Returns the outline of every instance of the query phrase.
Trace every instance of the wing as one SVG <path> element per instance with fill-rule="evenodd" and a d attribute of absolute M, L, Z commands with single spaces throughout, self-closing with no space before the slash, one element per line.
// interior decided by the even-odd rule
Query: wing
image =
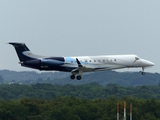
<path fill-rule="evenodd" d="M 93 68 L 89 68 L 82 65 L 78 59 L 76 57 L 76 61 L 78 65 L 78 67 L 70 72 L 73 74 L 77 74 L 82 75 L 83 72 L 91 72 L 95 70 Z"/>

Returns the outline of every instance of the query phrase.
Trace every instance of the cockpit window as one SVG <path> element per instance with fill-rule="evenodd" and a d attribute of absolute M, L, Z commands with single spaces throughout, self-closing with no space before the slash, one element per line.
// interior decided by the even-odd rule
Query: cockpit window
<path fill-rule="evenodd" d="M 139 60 L 139 58 L 137 57 L 135 57 L 135 60 Z"/>

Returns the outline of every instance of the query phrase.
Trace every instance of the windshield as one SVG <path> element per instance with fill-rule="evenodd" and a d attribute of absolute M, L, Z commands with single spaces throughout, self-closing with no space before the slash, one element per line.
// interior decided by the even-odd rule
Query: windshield
<path fill-rule="evenodd" d="M 140 58 L 139 57 L 135 57 L 135 60 L 139 60 Z"/>

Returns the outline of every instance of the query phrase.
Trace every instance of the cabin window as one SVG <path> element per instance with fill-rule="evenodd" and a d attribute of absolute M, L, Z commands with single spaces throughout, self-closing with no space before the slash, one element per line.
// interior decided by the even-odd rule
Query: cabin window
<path fill-rule="evenodd" d="M 105 60 L 102 61 L 105 62 Z"/>
<path fill-rule="evenodd" d="M 84 61 L 87 62 L 87 60 Z"/>
<path fill-rule="evenodd" d="M 91 63 L 91 60 L 90 61 Z"/>
<path fill-rule="evenodd" d="M 93 61 L 96 62 L 96 60 Z"/>
<path fill-rule="evenodd" d="M 116 59 L 113 60 L 116 61 Z"/>
<path fill-rule="evenodd" d="M 100 62 L 100 60 L 97 61 Z"/>
<path fill-rule="evenodd" d="M 73 61 L 70 62 L 73 63 Z"/>

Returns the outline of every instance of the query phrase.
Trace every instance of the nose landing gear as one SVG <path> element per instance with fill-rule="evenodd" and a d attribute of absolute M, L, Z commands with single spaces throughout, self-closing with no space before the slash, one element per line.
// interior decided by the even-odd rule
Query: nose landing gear
<path fill-rule="evenodd" d="M 142 75 L 145 75 L 144 68 L 143 66 L 142 69 Z"/>
<path fill-rule="evenodd" d="M 142 75 L 145 75 L 145 72 L 142 72 Z"/>

